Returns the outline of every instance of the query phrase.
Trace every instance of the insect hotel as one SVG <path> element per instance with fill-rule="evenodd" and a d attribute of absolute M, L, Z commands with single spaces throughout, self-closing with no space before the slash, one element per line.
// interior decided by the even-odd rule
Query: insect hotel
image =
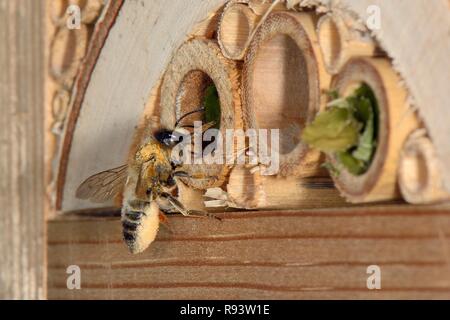
<path fill-rule="evenodd" d="M 63 299 L 450 299 L 450 142 L 450 118 L 448 111 L 450 3 L 417 1 L 315 0 L 156 0 L 18 1 L 0 0 L 0 26 L 5 44 L 0 50 L 3 111 L 1 138 L 6 148 L 1 162 L 4 175 L 0 245 L 6 262 L 1 261 L 0 298 Z"/>

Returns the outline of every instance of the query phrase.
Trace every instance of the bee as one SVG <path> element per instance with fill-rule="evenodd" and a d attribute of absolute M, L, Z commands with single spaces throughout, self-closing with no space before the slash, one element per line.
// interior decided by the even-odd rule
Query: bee
<path fill-rule="evenodd" d="M 204 111 L 203 107 L 185 114 L 176 122 L 173 130 L 163 128 L 153 125 L 134 155 L 130 160 L 128 164 L 98 173 L 85 180 L 76 191 L 76 197 L 82 199 L 89 199 L 94 202 L 104 202 L 117 196 L 123 191 L 123 197 L 121 213 L 121 220 L 123 231 L 123 238 L 130 252 L 134 254 L 144 251 L 154 240 L 157 234 L 160 222 L 168 223 L 164 213 L 180 213 L 186 216 L 205 216 L 220 219 L 204 211 L 188 210 L 173 194 L 176 184 L 176 177 L 185 178 L 200 179 L 204 177 L 193 177 L 183 170 L 183 164 L 171 159 L 171 151 L 185 133 L 178 129 L 193 127 L 180 125 L 181 120 L 194 113 Z M 202 132 L 212 127 L 215 123 L 208 123 L 202 127 Z"/>

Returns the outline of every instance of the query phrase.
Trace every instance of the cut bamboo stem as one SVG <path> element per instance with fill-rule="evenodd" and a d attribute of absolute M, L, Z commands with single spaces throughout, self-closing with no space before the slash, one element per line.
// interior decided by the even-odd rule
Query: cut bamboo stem
<path fill-rule="evenodd" d="M 188 39 L 196 38 L 200 38 L 213 39 L 216 35 L 218 27 L 220 20 L 221 14 L 220 10 L 216 11 L 213 11 L 209 13 L 207 17 L 198 22 L 193 28 L 189 35 L 188 34 Z"/>
<path fill-rule="evenodd" d="M 247 42 L 252 33 L 253 30 L 256 25 L 258 17 L 247 5 L 239 2 L 231 1 L 225 6 L 220 19 L 218 31 L 218 42 L 224 56 L 230 59 L 239 60 L 243 59 L 246 49 Z"/>
<path fill-rule="evenodd" d="M 360 175 L 355 175 L 339 165 L 334 157 L 330 157 L 330 161 L 336 166 L 341 169 L 339 175 L 333 175 L 337 187 L 349 202 L 357 203 L 400 199 L 397 174 L 401 149 L 409 134 L 419 126 L 419 121 L 407 102 L 407 91 L 401 84 L 400 78 L 393 70 L 388 59 L 372 58 L 353 58 L 346 64 L 338 75 L 332 80 L 332 88 L 336 89 L 340 97 L 345 97 L 351 94 L 363 83 L 369 86 L 374 93 L 378 106 L 378 134 L 376 138 L 376 149 L 371 163 L 367 171 Z"/>
<path fill-rule="evenodd" d="M 51 129 L 54 134 L 58 135 L 62 134 L 64 124 L 67 114 L 69 108 L 70 98 L 70 94 L 65 88 L 61 88 L 55 91 L 51 102 L 51 110 L 52 120 Z"/>
<path fill-rule="evenodd" d="M 245 58 L 243 73 L 243 101 L 244 121 L 247 128 L 264 129 L 280 129 L 280 175 L 285 176 L 307 177 L 324 174 L 320 164 L 320 153 L 307 147 L 300 139 L 301 131 L 308 122 L 312 120 L 316 113 L 325 106 L 326 98 L 325 91 L 329 88 L 330 77 L 324 69 L 315 31 L 314 17 L 306 13 L 276 12 L 269 15 L 266 21 L 260 26 L 251 43 Z"/>
<path fill-rule="evenodd" d="M 65 25 L 67 20 L 67 16 L 66 11 L 69 5 L 69 0 L 61 0 L 59 1 L 48 1 L 48 10 L 51 22 L 52 22 L 54 26 L 61 26 Z"/>
<path fill-rule="evenodd" d="M 71 3 L 80 6 L 81 22 L 85 24 L 90 24 L 96 21 L 100 14 L 103 7 L 104 0 L 71 0 Z"/>
<path fill-rule="evenodd" d="M 445 188 L 442 177 L 442 165 L 437 155 L 436 150 L 431 140 L 427 137 L 424 129 L 419 129 L 411 134 L 404 146 L 401 156 L 399 168 L 399 182 L 401 193 L 406 201 L 413 204 L 429 204 L 450 201 L 450 195 Z"/>
<path fill-rule="evenodd" d="M 281 209 L 308 208 L 337 207 L 346 205 L 345 200 L 340 196 L 338 191 L 334 186 L 333 180 L 329 177 L 312 177 L 306 178 L 271 176 L 261 176 L 259 172 L 252 172 L 252 170 L 243 166 L 236 166 L 231 172 L 227 186 L 228 206 L 232 207 L 248 209 Z"/>
<path fill-rule="evenodd" d="M 103 6 L 103 0 L 58 0 L 56 1 L 50 1 L 49 8 L 50 18 L 53 24 L 59 27 L 66 26 L 67 22 L 70 18 L 67 11 L 70 5 L 75 5 L 79 7 L 80 13 L 80 22 L 84 24 L 89 24 L 93 23 L 97 19 L 100 14 L 101 10 Z"/>
<path fill-rule="evenodd" d="M 235 60 L 242 60 L 250 43 L 253 38 L 256 31 L 271 12 L 278 11 L 286 9 L 285 5 L 279 0 L 272 1 L 258 0 L 232 0 L 227 3 L 221 15 L 218 31 L 218 41 L 223 53 L 225 57 Z"/>
<path fill-rule="evenodd" d="M 243 125 L 239 88 L 239 70 L 237 65 L 223 56 L 218 45 L 214 41 L 201 39 L 192 39 L 183 44 L 173 57 L 166 71 L 161 90 L 161 125 L 168 128 L 173 128 L 176 120 L 188 112 L 197 109 L 202 106 L 206 88 L 213 83 L 219 94 L 221 114 L 220 129 L 222 136 L 226 137 L 226 129 L 242 129 Z M 187 185 L 199 189 L 205 189 L 223 184 L 229 169 L 228 164 L 203 164 L 191 164 L 186 166 L 186 171 L 193 176 L 200 177 L 205 177 L 209 179 L 187 179 L 183 180 Z M 197 113 L 186 118 L 182 123 L 191 124 L 196 120 L 201 120 L 201 115 Z"/>
<path fill-rule="evenodd" d="M 86 52 L 89 40 L 87 27 L 81 24 L 80 29 L 71 30 L 64 26 L 60 27 L 56 32 L 52 40 L 50 54 L 50 73 L 54 80 L 61 85 L 67 88 L 71 87 L 76 76 L 81 62 Z"/>
<path fill-rule="evenodd" d="M 276 0 L 247 0 L 249 8 L 257 15 L 259 16 L 263 16 L 267 11 L 270 7 L 272 7 L 271 11 L 285 11 L 286 7 L 284 3 L 281 2 L 283 1 L 279 1 L 273 6 L 272 6 L 275 1 Z"/>
<path fill-rule="evenodd" d="M 376 45 L 370 37 L 369 35 L 364 35 L 361 31 L 352 29 L 347 26 L 343 17 L 338 13 L 330 13 L 320 17 L 317 28 L 319 42 L 326 69 L 331 74 L 336 74 L 351 57 L 364 56 L 370 57 L 376 54 Z"/>
<path fill-rule="evenodd" d="M 244 61 L 243 82 L 243 102 L 244 120 L 246 128 L 265 129 L 280 129 L 280 146 L 278 151 L 280 159 L 280 170 L 276 176 L 262 175 L 258 167 L 238 166 L 231 171 L 226 190 L 227 206 L 249 209 L 282 209 L 344 206 L 345 201 L 334 186 L 333 181 L 321 167 L 322 157 L 320 152 L 308 148 L 300 139 L 301 131 L 308 122 L 312 120 L 316 113 L 325 107 L 326 99 L 325 91 L 329 88 L 331 78 L 324 69 L 315 31 L 315 22 L 311 14 L 284 12 L 271 13 L 257 31 L 250 45 Z"/>

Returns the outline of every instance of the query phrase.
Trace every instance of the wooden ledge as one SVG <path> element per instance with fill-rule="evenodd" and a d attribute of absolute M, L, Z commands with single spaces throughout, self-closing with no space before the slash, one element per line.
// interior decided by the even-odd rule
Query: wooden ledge
<path fill-rule="evenodd" d="M 130 255 L 121 239 L 121 226 L 117 217 L 110 216 L 103 218 L 74 215 L 49 221 L 48 258 L 48 298 L 53 299 L 133 298 L 144 299 L 234 299 L 369 298 L 450 298 L 450 209 L 442 207 L 416 207 L 391 205 L 378 207 L 366 207 L 332 210 L 241 212 L 222 213 L 223 221 L 175 216 L 169 218 L 173 231 L 172 235 L 162 227 L 156 241 L 141 255 Z M 66 285 L 66 267 L 77 264 L 81 269 L 81 290 L 67 290 Z M 366 286 L 368 265 L 378 265 L 381 269 L 381 290 L 368 290 Z"/>

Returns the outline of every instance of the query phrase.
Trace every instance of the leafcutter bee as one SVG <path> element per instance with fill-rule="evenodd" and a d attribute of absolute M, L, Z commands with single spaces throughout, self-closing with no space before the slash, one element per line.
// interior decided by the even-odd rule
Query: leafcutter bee
<path fill-rule="evenodd" d="M 174 162 L 171 157 L 171 150 L 180 140 L 180 133 L 178 129 L 192 126 L 180 126 L 180 121 L 190 114 L 205 110 L 201 108 L 185 114 L 177 121 L 173 130 L 156 127 L 151 128 L 135 154 L 127 165 L 101 172 L 90 177 L 81 184 L 76 192 L 76 196 L 81 199 L 89 199 L 94 202 L 104 202 L 115 197 L 123 191 L 123 200 L 121 212 L 121 219 L 123 230 L 123 238 L 131 253 L 139 253 L 145 250 L 154 240 L 158 231 L 160 221 L 167 221 L 164 214 L 178 212 L 186 216 L 192 215 L 216 217 L 206 212 L 188 209 L 171 193 L 176 186 L 175 177 L 188 178 L 204 178 L 202 177 L 192 177 L 184 170 L 182 164 Z M 203 131 L 213 126 L 214 122 L 202 126 Z"/>

